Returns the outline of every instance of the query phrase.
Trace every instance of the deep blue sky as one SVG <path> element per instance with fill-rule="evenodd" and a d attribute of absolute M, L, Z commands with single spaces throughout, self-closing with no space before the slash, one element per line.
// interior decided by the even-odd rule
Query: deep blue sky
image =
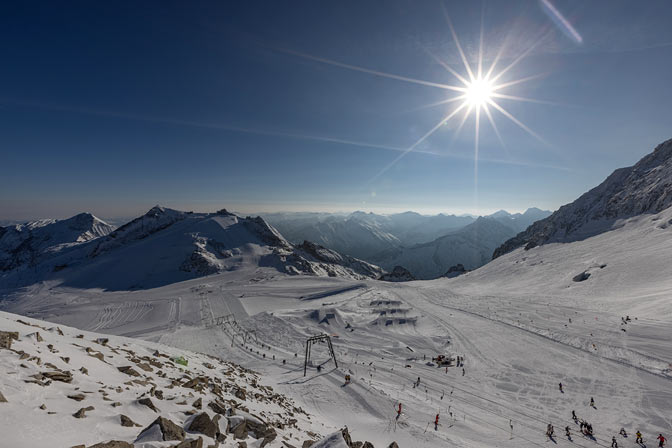
<path fill-rule="evenodd" d="M 429 50 L 460 73 L 465 73 L 439 1 L 360 1 L 323 2 L 88 2 L 4 2 L 0 15 L 0 219 L 64 217 L 86 210 L 103 217 L 134 216 L 157 203 L 182 209 L 213 210 L 223 207 L 244 212 L 283 210 L 349 210 L 445 212 L 489 212 L 502 208 L 514 211 L 533 206 L 554 209 L 602 181 L 615 168 L 630 165 L 672 134 L 672 4 L 668 1 L 552 1 L 583 39 L 580 44 L 536 1 L 444 2 L 472 65 L 477 59 L 480 24 L 483 16 L 485 66 L 504 43 L 501 69 L 536 42 L 535 50 L 502 77 L 504 82 L 542 73 L 541 77 L 509 88 L 506 93 L 555 103 L 498 102 L 548 142 L 539 142 L 498 112 L 492 112 L 506 147 L 502 146 L 483 116 L 476 196 L 474 177 L 474 120 L 472 115 L 456 135 L 458 120 L 453 120 L 382 174 L 377 174 L 420 137 L 460 103 L 422 109 L 418 107 L 456 95 L 448 90 L 380 77 L 296 56 L 295 51 L 369 69 L 444 84 L 459 85 L 459 81 L 424 51 Z M 367 147 L 322 139 L 346 140 L 385 147 Z"/>

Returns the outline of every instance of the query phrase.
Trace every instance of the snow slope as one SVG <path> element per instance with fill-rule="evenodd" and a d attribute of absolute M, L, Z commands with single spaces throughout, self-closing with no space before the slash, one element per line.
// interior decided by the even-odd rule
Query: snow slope
<path fill-rule="evenodd" d="M 672 250 L 672 207 L 655 214 L 646 214 L 613 222 L 615 229 L 583 240 L 569 243 L 550 243 L 527 250 L 521 248 L 496 259 L 475 271 L 465 274 L 450 284 L 450 289 L 460 289 L 487 294 L 502 294 L 535 297 L 546 297 L 548 301 L 566 303 L 592 309 L 606 308 L 624 314 L 638 314 L 653 318 L 672 318 L 672 300 L 669 293 L 672 289 L 672 266 L 669 261 Z M 585 272 L 590 275 L 583 281 L 575 281 L 574 277 Z"/>
<path fill-rule="evenodd" d="M 660 432 L 671 433 L 669 414 L 672 409 L 672 339 L 672 323 L 661 298 L 647 293 L 638 298 L 639 308 L 630 308 L 631 323 L 621 324 L 624 309 L 610 295 L 623 285 L 616 284 L 595 299 L 593 289 L 577 289 L 567 294 L 558 286 L 556 295 L 542 292 L 544 285 L 553 290 L 554 273 L 560 266 L 552 266 L 527 295 L 524 288 L 533 278 L 518 279 L 502 267 L 515 252 L 492 263 L 501 263 L 502 272 L 475 278 L 488 266 L 455 279 L 394 283 L 323 277 L 287 276 L 268 269 L 256 272 L 232 271 L 139 291 L 107 291 L 69 288 L 46 284 L 15 291 L 1 302 L 4 309 L 99 332 L 137 337 L 184 349 L 212 354 L 256 370 L 274 389 L 293 398 L 312 418 L 332 428 L 347 425 L 353 438 L 384 447 L 396 440 L 400 447 L 535 447 L 549 444 L 543 432 L 551 421 L 559 432 L 567 424 L 574 434 L 572 442 L 557 436 L 554 446 L 578 447 L 607 446 L 623 425 L 631 434 L 639 428 L 649 441 Z M 305 338 L 322 332 L 331 335 L 339 367 L 335 367 L 323 345 L 315 345 L 306 377 L 302 374 Z M 465 375 L 459 367 L 440 368 L 426 364 L 439 352 L 464 356 Z M 594 425 L 596 442 L 581 436 L 570 418 L 571 410 Z M 658 270 L 645 277 L 632 276 L 632 291 L 663 280 L 666 271 Z M 627 266 L 628 252 L 613 253 L 602 272 Z M 435 432 L 431 423 L 439 412 L 440 425 Z M 398 402 L 403 404 L 403 414 L 395 420 Z M 651 237 L 651 229 L 637 236 L 640 240 Z M 344 385 L 344 374 L 351 374 L 352 384 Z M 588 406 L 590 396 L 595 398 L 597 409 Z M 216 325 L 217 317 L 226 317 L 226 322 Z M 558 382 L 564 383 L 564 394 L 558 391 Z M 552 244 L 532 251 L 551 250 Z M 579 285 L 589 285 L 595 274 Z M 412 387 L 420 376 L 420 387 Z"/>

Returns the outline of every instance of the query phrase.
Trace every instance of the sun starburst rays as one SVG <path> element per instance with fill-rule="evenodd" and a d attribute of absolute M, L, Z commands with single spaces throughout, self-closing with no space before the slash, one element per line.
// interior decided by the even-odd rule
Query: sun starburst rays
<path fill-rule="evenodd" d="M 477 183 L 481 117 L 481 110 L 487 115 L 488 121 L 504 150 L 508 152 L 489 106 L 494 109 L 532 137 L 547 145 L 546 141 L 498 103 L 495 99 L 544 104 L 554 104 L 546 101 L 502 93 L 506 88 L 524 83 L 544 76 L 544 73 L 502 82 L 497 82 L 524 59 L 535 48 L 536 42 L 516 57 L 501 70 L 496 71 L 495 67 L 502 59 L 505 46 L 501 46 L 486 72 L 484 68 L 484 30 L 482 13 L 477 57 L 475 71 L 471 66 L 460 42 L 445 5 L 441 5 L 454 43 L 463 65 L 466 76 L 462 75 L 448 64 L 426 48 L 422 47 L 435 61 L 462 84 L 457 86 L 450 85 L 449 90 L 460 92 L 457 96 L 448 98 L 417 108 L 416 110 L 462 101 L 456 108 L 436 125 L 418 139 L 372 178 L 371 182 L 378 178 L 437 131 L 461 111 L 465 110 L 461 120 L 454 132 L 453 143 L 461 131 L 468 117 L 473 115 L 475 119 L 474 150 L 474 169 L 475 183 Z"/>
<path fill-rule="evenodd" d="M 453 143 L 459 135 L 467 119 L 472 115 L 475 119 L 474 149 L 475 183 L 477 180 L 481 117 L 481 110 L 486 115 L 487 120 L 504 150 L 508 153 L 490 106 L 532 137 L 547 145 L 546 141 L 502 106 L 497 100 L 513 101 L 544 104 L 555 104 L 546 101 L 523 97 L 502 92 L 510 87 L 519 85 L 544 76 L 540 74 L 504 81 L 499 81 L 532 52 L 541 39 L 537 40 L 500 70 L 496 70 L 496 66 L 502 62 L 508 40 L 508 35 L 487 69 L 484 65 L 484 14 L 482 10 L 478 46 L 475 64 L 473 68 L 461 44 L 445 5 L 441 3 L 446 22 L 466 75 L 462 74 L 427 48 L 420 45 L 425 52 L 458 81 L 457 85 L 429 81 L 404 76 L 345 63 L 286 49 L 278 49 L 292 55 L 318 62 L 350 70 L 404 82 L 456 92 L 456 96 L 449 97 L 412 109 L 417 110 L 455 103 L 457 104 L 453 111 L 444 116 L 440 121 L 404 150 L 372 178 L 369 183 L 377 179 L 407 155 L 428 139 L 444 125 L 457 116 L 459 112 L 464 111 L 459 124 L 453 132 Z"/>

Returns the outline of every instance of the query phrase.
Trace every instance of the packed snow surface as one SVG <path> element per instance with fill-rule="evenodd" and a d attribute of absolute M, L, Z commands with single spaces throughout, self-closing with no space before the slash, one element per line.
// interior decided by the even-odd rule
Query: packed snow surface
<path fill-rule="evenodd" d="M 623 220 L 614 230 L 576 242 L 519 249 L 459 278 L 399 283 L 324 277 L 288 276 L 272 268 L 247 265 L 239 269 L 138 291 L 104 291 L 98 288 L 76 288 L 49 281 L 2 292 L 2 307 L 8 311 L 90 331 L 138 338 L 183 350 L 202 352 L 254 369 L 274 389 L 293 398 L 312 420 L 325 425 L 324 436 L 347 424 L 354 440 L 368 441 L 381 448 L 396 440 L 400 447 L 468 447 L 609 446 L 614 435 L 622 446 L 632 446 L 634 432 L 640 429 L 650 447 L 658 433 L 672 434 L 672 318 L 671 281 L 672 209 Z M 326 344 L 315 345 L 304 377 L 305 338 L 323 333 L 331 337 L 339 367 L 330 359 Z M 432 358 L 440 354 L 464 358 L 464 366 L 437 367 Z M 594 440 L 579 433 L 579 427 L 571 418 L 571 410 L 594 427 Z M 549 422 L 556 428 L 553 442 L 544 435 Z M 622 426 L 630 434 L 626 440 L 617 434 Z M 582 282 L 573 279 L 584 271 L 589 275 Z M 572 441 L 564 436 L 565 425 L 571 429 Z M 439 413 L 439 426 L 432 424 Z M 345 385 L 346 373 L 353 378 Z M 397 419 L 398 403 L 403 410 Z"/>

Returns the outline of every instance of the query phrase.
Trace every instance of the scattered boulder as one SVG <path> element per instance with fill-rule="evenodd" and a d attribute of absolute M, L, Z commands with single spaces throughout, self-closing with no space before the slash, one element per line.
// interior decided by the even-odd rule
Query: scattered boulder
<path fill-rule="evenodd" d="M 396 441 L 394 441 L 387 447 L 390 448 L 399 448 L 398 443 L 397 445 Z"/>
<path fill-rule="evenodd" d="M 237 387 L 234 393 L 234 394 L 237 398 L 243 401 L 246 400 L 246 392 L 244 388 Z"/>
<path fill-rule="evenodd" d="M 73 414 L 73 417 L 78 418 L 84 418 L 86 417 L 85 413 L 88 411 L 91 411 L 95 409 L 93 406 L 89 406 L 85 408 L 80 408 L 77 412 Z"/>
<path fill-rule="evenodd" d="M 118 367 L 118 370 L 121 372 L 131 376 L 136 376 L 136 377 L 140 376 L 140 374 L 130 366 L 121 366 L 123 367 Z"/>
<path fill-rule="evenodd" d="M 572 280 L 575 282 L 581 282 L 587 280 L 590 276 L 591 274 L 585 271 L 581 273 L 574 276 Z"/>
<path fill-rule="evenodd" d="M 5 403 L 9 402 L 7 400 L 2 393 L 1 391 L 0 394 L 0 403 Z"/>
<path fill-rule="evenodd" d="M 42 372 L 41 375 L 53 381 L 58 381 L 67 383 L 71 383 L 73 378 L 71 372 L 59 371 Z"/>
<path fill-rule="evenodd" d="M 67 398 L 77 401 L 81 401 L 85 399 L 86 398 L 84 394 L 80 393 L 78 394 L 72 394 L 67 396 Z"/>
<path fill-rule="evenodd" d="M 139 427 L 142 426 L 138 424 L 131 420 L 128 416 L 121 414 L 120 417 L 121 426 L 128 427 Z"/>
<path fill-rule="evenodd" d="M 14 332 L 0 331 L 0 348 L 9 349 L 11 349 L 12 340 L 18 340 L 19 335 L 18 332 Z"/>
<path fill-rule="evenodd" d="M 170 420 L 163 417 L 159 417 L 141 432 L 135 442 L 166 441 L 176 440 L 179 441 L 184 441 L 185 437 L 185 431 L 179 426 Z"/>
<path fill-rule="evenodd" d="M 208 405 L 215 413 L 220 414 L 226 414 L 226 406 L 222 403 L 216 400 L 217 401 L 210 401 Z"/>
<path fill-rule="evenodd" d="M 258 417 L 248 413 L 237 410 L 235 415 L 227 417 L 229 425 L 228 428 L 228 432 L 233 434 L 235 439 L 245 439 L 250 431 L 256 439 L 263 439 L 260 448 L 262 448 L 277 438 L 277 433 L 273 428 Z"/>
<path fill-rule="evenodd" d="M 32 337 L 34 337 L 37 342 L 42 342 L 44 341 L 39 332 L 35 332 L 28 335 L 28 337 L 34 338 Z"/>
<path fill-rule="evenodd" d="M 174 445 L 170 448 L 203 448 L 203 440 L 200 436 L 198 439 L 194 439 L 186 440 L 176 445 Z"/>
<path fill-rule="evenodd" d="M 138 400 L 138 403 L 142 405 L 146 406 L 153 410 L 153 411 L 158 413 L 159 411 L 155 406 L 151 400 L 150 398 L 143 398 Z"/>
<path fill-rule="evenodd" d="M 232 416 L 228 418 L 228 427 L 227 431 L 233 435 L 237 439 L 243 439 L 247 438 L 247 429 L 246 420 L 239 416 Z"/>
<path fill-rule="evenodd" d="M 200 410 L 201 408 L 202 410 L 202 398 L 197 398 L 199 399 L 195 400 L 193 404 L 191 405 L 195 408 Z"/>
<path fill-rule="evenodd" d="M 188 431 L 200 433 L 208 436 L 214 439 L 219 431 L 218 425 L 216 425 L 207 413 L 203 412 L 195 417 L 189 426 Z"/>
<path fill-rule="evenodd" d="M 342 438 L 348 448 L 374 448 L 373 444 L 367 441 L 363 442 L 359 441 L 355 441 L 353 442 L 350 435 L 347 427 L 344 427 L 341 431 Z"/>
<path fill-rule="evenodd" d="M 137 363 L 137 366 L 141 369 L 147 372 L 153 372 L 153 370 L 151 366 L 147 363 Z"/>
<path fill-rule="evenodd" d="M 134 448 L 134 445 L 127 442 L 121 441 L 113 440 L 108 442 L 98 443 L 87 448 Z"/>

